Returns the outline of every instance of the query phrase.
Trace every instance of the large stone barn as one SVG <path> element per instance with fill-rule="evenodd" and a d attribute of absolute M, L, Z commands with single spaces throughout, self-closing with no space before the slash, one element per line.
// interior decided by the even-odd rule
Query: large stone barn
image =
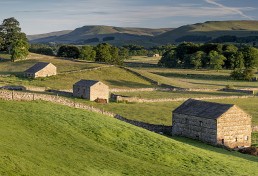
<path fill-rule="evenodd" d="M 33 66 L 24 72 L 24 76 L 27 77 L 33 78 L 44 77 L 52 76 L 57 74 L 57 70 L 56 66 L 55 66 L 51 63 L 39 62 L 37 63 Z"/>
<path fill-rule="evenodd" d="M 78 97 L 90 100 L 91 101 L 98 101 L 106 103 L 110 102 L 109 101 L 109 87 L 103 83 L 99 81 L 93 80 L 80 80 L 80 81 L 74 84 L 73 87 L 73 95 L 74 97 Z"/>
<path fill-rule="evenodd" d="M 242 146 L 251 146 L 251 134 L 252 130 L 251 125 L 251 116 L 246 113 L 235 105 L 231 104 L 222 104 L 189 99 L 176 109 L 173 111 L 172 124 L 172 135 L 184 136 L 202 141 L 214 145 L 221 145 L 226 146 L 230 148 L 234 148 Z"/>

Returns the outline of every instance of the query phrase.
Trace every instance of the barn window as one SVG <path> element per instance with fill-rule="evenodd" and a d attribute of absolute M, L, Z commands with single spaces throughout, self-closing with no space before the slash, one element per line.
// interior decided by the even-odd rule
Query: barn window
<path fill-rule="evenodd" d="M 246 141 L 248 141 L 249 137 L 247 136 L 245 136 L 244 139 Z"/>
<path fill-rule="evenodd" d="M 79 93 L 80 89 L 80 88 L 78 88 L 77 90 Z"/>
<path fill-rule="evenodd" d="M 235 139 L 235 142 L 239 141 L 238 140 L 237 136 Z"/>
<path fill-rule="evenodd" d="M 199 121 L 200 126 L 203 126 L 203 122 L 201 121 Z"/>
<path fill-rule="evenodd" d="M 224 139 L 222 139 L 222 143 L 224 146 Z"/>
<path fill-rule="evenodd" d="M 188 123 L 188 119 L 186 117 L 185 122 L 187 125 Z"/>

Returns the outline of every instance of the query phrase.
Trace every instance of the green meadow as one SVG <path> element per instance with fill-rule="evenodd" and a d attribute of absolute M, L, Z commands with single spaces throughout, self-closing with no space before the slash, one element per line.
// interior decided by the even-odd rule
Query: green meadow
<path fill-rule="evenodd" d="M 183 138 L 171 138 L 159 135 L 108 117 L 86 111 L 40 101 L 34 102 L 11 102 L 0 100 L 0 169 L 0 175 L 84 175 L 207 175 L 211 176 L 224 175 L 256 175 L 258 172 L 258 158 L 253 156 L 246 155 L 210 146 L 197 141 Z"/>

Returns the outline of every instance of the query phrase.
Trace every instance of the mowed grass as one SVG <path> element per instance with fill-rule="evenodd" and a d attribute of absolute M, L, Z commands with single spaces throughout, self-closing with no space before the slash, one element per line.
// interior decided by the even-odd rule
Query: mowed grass
<path fill-rule="evenodd" d="M 248 94 L 232 92 L 214 91 L 209 92 L 201 91 L 195 91 L 197 92 L 189 91 L 161 91 L 157 90 L 159 91 L 152 91 L 134 92 L 125 92 L 117 93 L 117 94 L 126 96 L 142 98 L 147 99 L 154 99 L 179 98 L 192 98 L 207 97 L 226 96 L 243 96 Z"/>
<path fill-rule="evenodd" d="M 237 152 L 230 152 L 226 150 L 210 146 L 197 141 L 181 138 L 168 138 L 130 125 L 112 118 L 81 110 L 53 104 L 45 102 L 9 102 L 0 100 L 0 109 L 1 113 L 0 120 L 0 175 L 91 175 L 200 175 L 256 175 L 258 171 L 257 165 L 258 161 L 257 157 L 241 154 Z"/>
<path fill-rule="evenodd" d="M 99 104 L 80 99 L 76 99 L 76 101 L 81 102 L 112 112 L 119 114 L 126 118 L 153 124 L 172 125 L 172 111 L 182 104 L 184 101 L 168 102 L 145 103 L 116 103 L 112 102 L 108 104 Z M 253 98 L 228 99 L 218 99 L 214 98 L 214 100 L 206 100 L 209 101 L 216 102 L 220 103 L 235 104 L 244 110 L 252 116 L 252 121 L 253 125 L 258 125 L 258 113 L 257 109 L 258 105 L 258 96 Z"/>

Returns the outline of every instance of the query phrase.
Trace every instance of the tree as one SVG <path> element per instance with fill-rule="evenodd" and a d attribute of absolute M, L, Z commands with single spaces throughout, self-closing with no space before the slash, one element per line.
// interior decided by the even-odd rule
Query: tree
<path fill-rule="evenodd" d="M 222 67 L 224 63 L 224 61 L 227 59 L 222 55 L 220 54 L 216 51 L 211 51 L 208 56 L 210 59 L 210 67 L 217 70 L 217 71 L 221 69 L 222 69 Z"/>
<path fill-rule="evenodd" d="M 94 50 L 96 51 L 96 59 L 95 59 L 96 61 L 110 63 L 110 61 L 112 57 L 111 52 L 110 54 L 111 46 L 112 45 L 105 43 L 100 43 L 102 44 L 98 44 L 95 48 Z"/>
<path fill-rule="evenodd" d="M 2 25 L 0 25 L 0 49 L 6 51 L 8 51 L 11 55 L 12 61 L 19 60 L 17 59 L 22 59 L 26 58 L 29 52 L 28 51 L 29 46 L 28 41 L 26 37 L 26 34 L 21 32 L 21 28 L 18 26 L 20 25 L 18 21 L 14 18 L 13 17 L 11 18 L 4 19 Z"/>
<path fill-rule="evenodd" d="M 25 57 L 27 57 L 29 53 L 28 48 L 29 50 L 29 46 L 28 42 L 22 39 L 18 40 L 17 40 L 13 42 L 12 41 L 11 54 L 11 61 L 13 62 L 17 60 L 22 60 L 27 58 Z"/>
<path fill-rule="evenodd" d="M 129 50 L 123 47 L 119 49 L 119 55 L 122 60 L 126 60 L 129 59 Z"/>
<path fill-rule="evenodd" d="M 87 46 L 82 46 L 81 51 L 80 49 L 80 54 L 79 58 L 83 60 L 95 61 L 96 53 L 96 51 L 92 49 L 94 48 L 91 46 L 85 45 Z"/>
<path fill-rule="evenodd" d="M 250 46 L 246 46 L 240 50 L 242 51 L 244 58 L 243 57 L 244 61 L 244 64 L 245 68 L 252 69 L 258 67 L 258 49 L 255 48 Z"/>
<path fill-rule="evenodd" d="M 206 58 L 206 54 L 202 51 L 197 51 L 197 52 L 191 55 L 190 58 L 191 63 L 194 67 L 196 69 L 200 68 L 202 65 L 202 61 L 205 56 Z"/>
<path fill-rule="evenodd" d="M 162 57 L 159 61 L 158 64 L 159 66 L 163 66 L 171 68 L 175 68 L 179 66 L 180 65 L 179 61 L 180 62 L 176 57 L 176 53 L 174 49 L 173 49 L 171 50 L 170 50 L 164 53 Z"/>
<path fill-rule="evenodd" d="M 68 45 L 64 45 L 60 47 L 58 51 L 57 56 L 62 57 L 72 58 L 75 59 L 79 58 L 80 52 L 79 48 L 75 46 Z"/>

